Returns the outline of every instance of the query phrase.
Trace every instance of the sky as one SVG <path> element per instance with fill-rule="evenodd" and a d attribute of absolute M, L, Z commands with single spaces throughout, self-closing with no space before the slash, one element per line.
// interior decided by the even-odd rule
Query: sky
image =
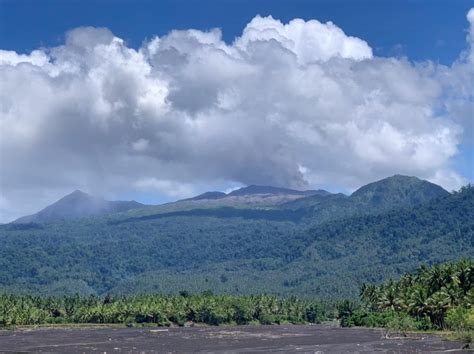
<path fill-rule="evenodd" d="M 159 203 L 187 197 L 209 190 L 228 190 L 248 184 L 275 185 L 300 189 L 319 188 L 348 193 L 366 183 L 395 174 L 415 175 L 452 190 L 474 180 L 474 12 L 471 1 L 301 1 L 230 1 L 71 1 L 0 1 L 0 223 L 37 211 L 77 188 L 110 199 L 133 199 L 146 203 Z"/>

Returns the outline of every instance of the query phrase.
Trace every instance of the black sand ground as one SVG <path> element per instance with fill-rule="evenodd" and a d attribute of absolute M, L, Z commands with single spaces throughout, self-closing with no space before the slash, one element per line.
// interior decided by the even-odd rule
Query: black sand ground
<path fill-rule="evenodd" d="M 384 331 L 375 329 L 347 329 L 320 325 L 310 326 L 259 326 L 180 328 L 60 328 L 20 329 L 13 331 L 0 331 L 0 352 L 5 353 L 41 352 L 54 353 L 157 353 L 166 352 L 181 353 L 185 352 L 242 353 L 256 352 L 260 353 L 279 352 L 344 353 L 370 353 L 374 352 L 397 353 L 406 353 L 427 352 L 431 353 L 452 352 L 462 352 L 460 343 L 445 341 L 435 336 L 419 335 L 411 339 L 384 339 Z"/>

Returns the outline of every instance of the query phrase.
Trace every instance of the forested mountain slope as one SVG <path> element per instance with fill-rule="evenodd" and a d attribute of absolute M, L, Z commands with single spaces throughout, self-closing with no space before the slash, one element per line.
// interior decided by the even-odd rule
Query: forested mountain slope
<path fill-rule="evenodd" d="M 366 185 L 360 188 L 349 196 L 340 193 L 322 196 L 316 195 L 284 204 L 282 208 L 295 210 L 305 214 L 304 222 L 308 225 L 315 225 L 324 223 L 333 220 L 345 218 L 357 215 L 380 214 L 392 209 L 411 207 L 442 197 L 446 197 L 450 194 L 441 187 L 432 183 L 413 177 L 397 175 Z"/>
<path fill-rule="evenodd" d="M 0 225 L 0 291 L 24 292 L 50 294 L 73 293 L 96 293 L 175 292 L 182 290 L 200 291 L 210 289 L 220 292 L 247 293 L 268 292 L 280 295 L 320 295 L 326 297 L 355 295 L 359 283 L 381 279 L 416 267 L 421 262 L 443 261 L 465 255 L 473 255 L 473 190 L 469 188 L 452 195 L 437 186 L 402 176 L 395 176 L 393 180 L 383 180 L 357 194 L 355 198 L 342 195 L 320 195 L 308 197 L 286 205 L 269 208 L 223 208 L 177 209 L 171 212 L 144 215 L 133 211 L 119 214 L 46 224 Z M 389 193 L 394 193 L 393 198 L 384 198 Z"/>
<path fill-rule="evenodd" d="M 190 290 L 199 291 L 208 288 L 224 291 L 248 293 L 266 291 L 280 295 L 317 296 L 327 298 L 357 297 L 359 285 L 365 282 L 379 282 L 391 277 L 396 277 L 405 272 L 414 270 L 419 264 L 432 264 L 465 257 L 474 257 L 474 188 L 470 187 L 458 193 L 437 199 L 416 207 L 393 210 L 383 214 L 357 216 L 328 223 L 309 229 L 303 229 L 292 234 L 290 240 L 283 238 L 276 240 L 281 243 L 280 256 L 268 258 L 249 259 L 205 265 L 197 269 L 150 272 L 121 283 L 115 290 L 131 293 L 133 289 L 140 288 L 150 292 L 172 290 L 177 291 L 182 284 L 188 284 Z M 283 252 L 288 243 L 294 247 L 290 252 Z"/>

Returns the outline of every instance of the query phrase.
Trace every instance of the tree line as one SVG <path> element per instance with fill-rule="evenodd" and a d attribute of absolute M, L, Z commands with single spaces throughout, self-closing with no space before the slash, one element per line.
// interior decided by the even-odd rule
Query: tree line
<path fill-rule="evenodd" d="M 49 297 L 6 295 L 0 295 L 0 327 L 9 327 L 17 325 L 55 324 L 68 323 L 119 323 L 123 324 L 146 323 L 161 326 L 177 325 L 182 326 L 188 323 L 201 323 L 210 325 L 231 324 L 246 324 L 317 323 L 326 317 L 323 307 L 319 302 L 294 298 L 282 299 L 267 295 L 249 296 L 215 295 L 208 292 L 192 295 L 184 291 L 177 295 L 146 295 L 127 297 L 101 297 L 93 296 L 83 297 L 79 296 Z"/>
<path fill-rule="evenodd" d="M 191 294 L 182 290 L 179 295 L 162 295 L 110 296 L 80 296 L 44 297 L 38 296 L 6 294 L 0 295 L 0 327 L 10 327 L 18 325 L 28 325 L 74 323 L 145 324 L 164 326 L 198 323 L 211 325 L 230 324 L 252 324 L 317 323 L 334 317 L 334 304 L 311 299 L 302 299 L 294 297 L 280 298 L 269 295 L 240 296 L 236 295 L 215 295 L 208 291 L 198 294 Z M 448 329 L 460 331 L 474 331 L 474 259 L 466 258 L 458 261 L 430 266 L 421 266 L 413 273 L 406 273 L 397 280 L 389 280 L 379 285 L 367 284 L 362 285 L 360 293 L 360 301 L 343 301 L 337 304 L 339 318 L 342 326 L 356 326 L 383 327 L 405 329 Z"/>

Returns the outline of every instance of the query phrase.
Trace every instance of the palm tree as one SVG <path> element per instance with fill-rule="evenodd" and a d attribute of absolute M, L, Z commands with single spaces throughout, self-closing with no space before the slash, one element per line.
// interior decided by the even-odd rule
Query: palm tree
<path fill-rule="evenodd" d="M 463 301 L 464 296 L 463 289 L 456 284 L 456 283 L 452 282 L 441 289 L 442 292 L 446 293 L 449 299 L 449 303 L 451 307 L 454 306 L 460 305 Z"/>
<path fill-rule="evenodd" d="M 427 306 L 428 314 L 430 317 L 431 321 L 436 327 L 440 328 L 444 328 L 444 321 L 447 310 L 450 308 L 450 298 L 448 294 L 444 290 L 440 290 L 429 297 L 426 302 Z"/>
<path fill-rule="evenodd" d="M 383 309 L 397 310 L 399 309 L 398 288 L 397 284 L 390 280 L 386 285 L 381 288 L 380 294 L 378 298 L 378 306 Z"/>
<path fill-rule="evenodd" d="M 427 285 L 429 294 L 433 294 L 441 289 L 445 285 L 450 282 L 451 278 L 444 265 L 436 265 L 430 268 L 429 268 L 424 272 L 422 280 Z"/>
<path fill-rule="evenodd" d="M 407 308 L 409 313 L 413 316 L 420 317 L 424 317 L 427 313 L 427 290 L 423 287 L 419 285 L 412 287 L 410 294 Z"/>
<path fill-rule="evenodd" d="M 453 280 L 462 290 L 465 296 L 467 293 L 474 283 L 474 264 L 473 260 L 468 259 L 464 259 L 456 264 L 453 276 Z"/>

